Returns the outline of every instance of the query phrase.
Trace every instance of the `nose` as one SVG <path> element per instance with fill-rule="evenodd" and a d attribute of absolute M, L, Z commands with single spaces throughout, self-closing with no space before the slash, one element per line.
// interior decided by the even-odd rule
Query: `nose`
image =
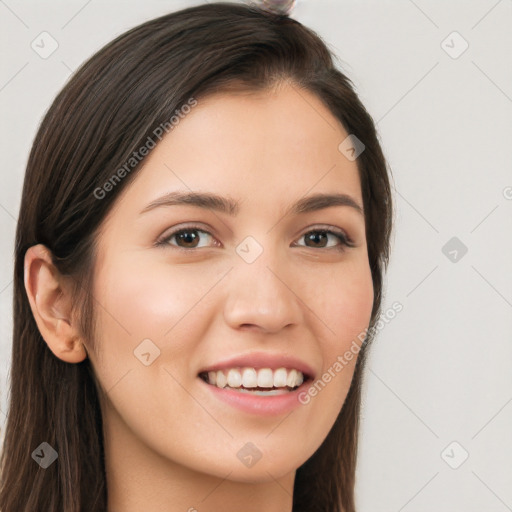
<path fill-rule="evenodd" d="M 276 333 L 287 327 L 298 325 L 302 319 L 302 312 L 300 296 L 300 290 L 296 290 L 289 271 L 284 271 L 285 263 L 278 265 L 275 259 L 267 256 L 270 251 L 266 251 L 254 262 L 250 264 L 243 261 L 238 262 L 228 277 L 224 315 L 226 323 L 234 329 L 254 330 L 269 333 Z"/>

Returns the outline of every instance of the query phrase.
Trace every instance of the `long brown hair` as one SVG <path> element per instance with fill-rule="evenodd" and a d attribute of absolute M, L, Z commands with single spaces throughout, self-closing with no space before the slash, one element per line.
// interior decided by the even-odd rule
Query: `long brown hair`
<path fill-rule="evenodd" d="M 383 270 L 387 269 L 392 221 L 392 204 L 388 171 L 372 118 L 361 103 L 350 80 L 338 70 L 325 43 L 311 30 L 285 15 L 273 14 L 242 4 L 212 3 L 178 11 L 141 24 L 116 38 L 84 63 L 59 93 L 41 123 L 28 160 L 16 233 L 13 317 L 14 324 L 8 417 L 1 461 L 0 512 L 55 512 L 106 511 L 107 497 L 99 392 L 89 359 L 71 365 L 54 356 L 43 339 L 34 320 L 24 286 L 24 257 L 28 247 L 42 243 L 51 251 L 54 265 L 61 273 L 72 277 L 75 284 L 73 304 L 84 339 L 94 347 L 94 299 L 91 288 L 99 227 L 119 195 L 140 169 L 139 163 L 100 200 L 94 192 L 109 180 L 139 147 L 187 101 L 237 84 L 249 90 L 262 90 L 284 79 L 317 95 L 348 131 L 362 141 L 366 147 L 357 159 L 363 197 L 369 261 L 374 287 L 374 304 L 368 333 L 360 350 L 350 390 L 333 428 L 317 451 L 297 470 L 293 498 L 293 512 L 355 512 L 354 493 L 362 374 L 373 327 L 380 315 Z M 43 441 L 58 451 L 58 461 L 43 470 L 30 456 Z"/>

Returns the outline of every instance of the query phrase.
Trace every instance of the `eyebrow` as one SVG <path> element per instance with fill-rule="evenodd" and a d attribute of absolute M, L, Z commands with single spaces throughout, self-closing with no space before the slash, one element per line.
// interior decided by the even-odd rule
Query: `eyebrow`
<path fill-rule="evenodd" d="M 230 215 L 235 216 L 240 212 L 240 203 L 232 199 L 223 197 L 212 193 L 188 192 L 182 192 L 174 191 L 166 194 L 148 204 L 139 214 L 145 213 L 159 207 L 164 207 L 179 205 L 189 205 L 205 209 L 209 209 Z M 299 200 L 289 208 L 286 214 L 299 214 L 316 211 L 335 206 L 342 206 L 349 207 L 355 210 L 360 214 L 364 216 L 364 211 L 357 201 L 347 194 L 331 194 L 317 193 Z"/>

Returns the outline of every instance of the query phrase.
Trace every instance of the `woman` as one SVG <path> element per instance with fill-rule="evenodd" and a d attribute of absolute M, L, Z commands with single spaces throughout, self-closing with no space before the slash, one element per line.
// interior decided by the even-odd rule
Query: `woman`
<path fill-rule="evenodd" d="M 380 313 L 383 272 L 388 264 L 392 205 L 388 172 L 373 122 L 354 91 L 350 80 L 334 67 L 331 54 L 318 36 L 286 15 L 242 5 L 213 3 L 179 11 L 140 25 L 118 37 L 87 61 L 58 95 L 41 124 L 27 166 L 17 230 L 14 287 L 14 332 L 10 403 L 2 459 L 1 511 L 91 511 L 180 510 L 355 511 L 354 492 L 361 382 L 367 351 Z"/>

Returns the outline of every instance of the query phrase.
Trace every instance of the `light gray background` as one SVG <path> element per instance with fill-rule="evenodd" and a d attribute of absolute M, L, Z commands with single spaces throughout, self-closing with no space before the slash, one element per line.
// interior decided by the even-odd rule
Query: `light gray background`
<path fill-rule="evenodd" d="M 398 300 L 404 308 L 380 333 L 373 349 L 366 379 L 357 488 L 359 511 L 496 512 L 512 510 L 512 164 L 512 0 L 449 1 L 434 0 L 358 1 L 299 0 L 292 16 L 318 32 L 341 59 L 342 69 L 354 82 L 359 95 L 376 122 L 394 178 L 397 214 L 383 312 Z M 119 34 L 143 21 L 198 2 L 172 1 L 54 1 L 48 2 L 0 0 L 0 35 L 2 43 L 0 90 L 2 161 L 0 203 L 2 242 L 0 281 L 1 335 L 0 343 L 1 399 L 0 427 L 4 426 L 12 333 L 12 254 L 24 169 L 35 131 L 44 113 L 72 72 L 88 57 Z M 60 46 L 49 58 L 43 60 L 30 46 L 42 31 L 50 32 Z M 454 263 L 441 249 L 454 236 L 469 250 Z M 470 45 L 457 59 L 449 56 L 463 47 L 452 31 L 457 31 Z M 449 466 L 458 464 L 466 450 L 470 457 L 456 470 Z"/>

